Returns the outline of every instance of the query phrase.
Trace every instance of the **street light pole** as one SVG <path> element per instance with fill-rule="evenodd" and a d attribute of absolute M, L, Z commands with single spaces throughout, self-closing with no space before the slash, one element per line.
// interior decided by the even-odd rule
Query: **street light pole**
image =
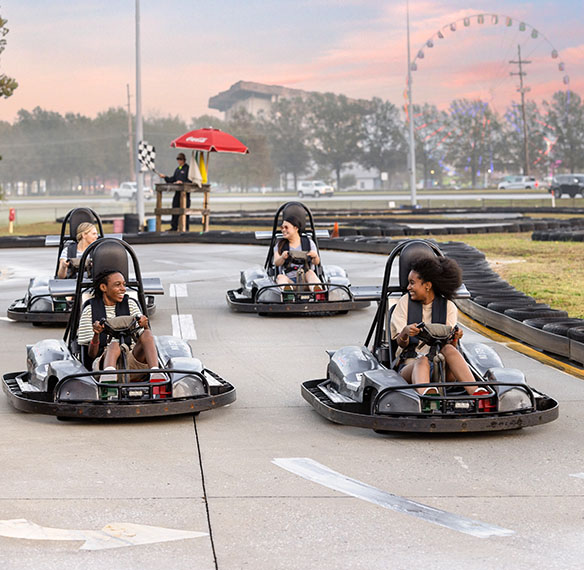
<path fill-rule="evenodd" d="M 414 208 L 417 204 L 416 191 L 416 172 L 415 147 L 413 117 L 412 77 L 410 47 L 410 32 L 409 9 L 409 0 L 407 2 L 407 50 L 408 80 L 408 106 L 409 140 L 409 157 L 410 179 L 411 204 Z"/>
<path fill-rule="evenodd" d="M 135 4 L 136 26 L 136 129 L 135 152 L 136 159 L 135 161 L 137 188 L 136 196 L 137 200 L 137 210 L 139 221 L 139 228 L 143 227 L 145 215 L 144 210 L 143 181 L 143 174 L 141 170 L 141 164 L 138 157 L 138 147 L 143 138 L 143 130 L 141 100 L 141 66 L 140 43 L 140 0 L 136 0 Z"/>

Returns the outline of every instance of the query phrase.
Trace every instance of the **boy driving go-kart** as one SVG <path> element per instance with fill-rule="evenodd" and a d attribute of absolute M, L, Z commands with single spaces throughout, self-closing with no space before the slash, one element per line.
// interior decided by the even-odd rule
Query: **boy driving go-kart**
<path fill-rule="evenodd" d="M 114 370 L 119 367 L 136 370 L 158 368 L 158 359 L 154 338 L 149 328 L 148 318 L 142 312 L 137 302 L 127 295 L 124 276 L 120 272 L 113 270 L 104 270 L 96 277 L 94 286 L 95 297 L 88 300 L 82 312 L 79 324 L 78 344 L 88 346 L 88 356 L 93 362 L 93 370 Z M 107 322 L 123 316 L 134 317 L 138 327 L 126 338 L 115 338 L 115 327 L 107 326 Z M 101 377 L 103 381 L 116 381 L 116 375 L 112 374 L 110 379 L 107 374 Z M 130 376 L 130 381 L 140 381 L 143 375 L 135 374 Z M 132 328 L 129 323 L 123 329 Z"/>

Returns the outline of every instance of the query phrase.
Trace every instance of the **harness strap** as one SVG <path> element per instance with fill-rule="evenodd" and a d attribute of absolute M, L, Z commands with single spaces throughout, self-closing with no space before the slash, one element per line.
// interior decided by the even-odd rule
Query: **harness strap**
<path fill-rule="evenodd" d="M 447 312 L 447 299 L 441 296 L 436 296 L 432 303 L 432 312 L 431 323 L 446 324 Z M 421 302 L 412 300 L 409 296 L 408 304 L 407 324 L 416 324 L 422 321 L 423 308 Z M 401 360 L 416 357 L 416 348 L 419 343 L 418 336 L 411 337 L 408 346 L 404 349 L 400 355 Z"/>
<path fill-rule="evenodd" d="M 83 305 L 83 309 L 89 304 L 91 307 L 91 322 L 100 321 L 106 318 L 106 310 L 102 295 L 90 299 Z M 115 308 L 116 316 L 126 315 L 130 315 L 129 302 L 129 296 L 126 294 L 120 303 L 116 303 Z M 100 356 L 107 345 L 109 341 L 105 332 L 99 334 L 99 348 L 97 356 Z"/>

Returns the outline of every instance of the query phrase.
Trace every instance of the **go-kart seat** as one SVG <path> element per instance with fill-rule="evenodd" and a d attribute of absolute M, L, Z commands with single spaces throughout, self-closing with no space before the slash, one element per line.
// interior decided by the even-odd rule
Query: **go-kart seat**
<path fill-rule="evenodd" d="M 69 217 L 69 240 L 76 241 L 77 228 L 81 223 L 88 222 L 94 224 L 98 224 L 95 214 L 88 208 L 81 207 L 76 209 L 72 211 Z"/>
<path fill-rule="evenodd" d="M 399 288 L 402 295 L 407 293 L 408 277 L 413 263 L 422 257 L 435 257 L 437 253 L 427 244 L 420 241 L 412 241 L 403 248 L 399 255 Z M 388 364 L 393 366 L 398 346 L 396 340 L 391 338 L 391 317 L 395 308 L 395 303 L 387 308 L 386 327 L 387 343 L 389 350 L 389 359 Z"/>
<path fill-rule="evenodd" d="M 128 278 L 128 255 L 126 250 L 120 242 L 108 240 L 109 241 L 97 242 L 92 252 L 93 274 L 95 276 L 99 275 L 102 271 L 109 270 L 113 270 L 121 272 L 127 282 Z"/>

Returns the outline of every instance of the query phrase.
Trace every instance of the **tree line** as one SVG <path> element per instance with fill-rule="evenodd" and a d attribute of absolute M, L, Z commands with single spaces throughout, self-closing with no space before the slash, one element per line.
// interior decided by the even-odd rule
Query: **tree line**
<path fill-rule="evenodd" d="M 367 101 L 349 99 L 342 95 L 312 93 L 303 98 L 284 99 L 274 103 L 269 113 L 255 117 L 239 109 L 228 122 L 205 114 L 187 121 L 177 117 L 147 117 L 144 122 L 144 138 L 157 148 L 157 170 L 172 173 L 176 150 L 169 147 L 170 141 L 191 129 L 212 126 L 229 132 L 247 145 L 252 153 L 246 156 L 211 154 L 209 168 L 211 181 L 233 188 L 244 190 L 255 187 L 295 186 L 300 178 L 316 178 L 335 183 L 338 189 L 356 184 L 354 168 L 369 169 L 387 188 L 408 185 L 408 129 L 401 110 L 391 103 L 377 98 Z M 584 107 L 580 96 L 573 92 L 558 91 L 540 105 L 529 101 L 524 112 L 514 103 L 501 115 L 482 100 L 455 99 L 445 111 L 429 104 L 419 105 L 407 110 L 414 116 L 416 151 L 417 178 L 427 185 L 459 184 L 480 187 L 495 174 L 522 173 L 524 168 L 523 117 L 525 113 L 528 136 L 527 163 L 530 174 L 542 177 L 554 172 L 584 171 Z M 52 193 L 83 191 L 97 192 L 131 178 L 128 114 L 124 108 L 110 108 L 93 118 L 73 113 L 62 114 L 37 107 L 31 111 L 20 110 L 14 123 L 0 122 L 0 182 L 6 189 L 20 187 L 25 194 L 35 188 Z"/>

